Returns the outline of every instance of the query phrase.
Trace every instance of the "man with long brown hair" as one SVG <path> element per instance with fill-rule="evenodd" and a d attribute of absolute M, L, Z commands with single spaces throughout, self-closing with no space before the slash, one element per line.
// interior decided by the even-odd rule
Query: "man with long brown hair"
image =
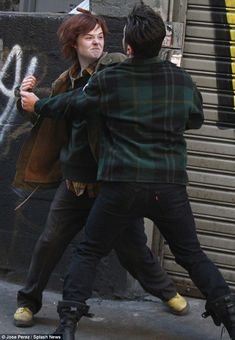
<path fill-rule="evenodd" d="M 50 208 L 45 228 L 35 246 L 25 286 L 19 290 L 17 298 L 18 308 L 14 316 L 15 325 L 19 327 L 33 326 L 33 315 L 39 311 L 42 305 L 42 294 L 52 272 L 68 245 L 74 237 L 84 226 L 100 186 L 96 183 L 97 171 L 97 165 L 94 157 L 96 153 L 97 127 L 92 130 L 92 134 L 88 134 L 86 122 L 75 124 L 70 120 L 56 121 L 36 117 L 37 122 L 28 141 L 23 148 L 17 167 L 15 182 L 17 186 L 25 187 L 25 182 L 32 187 L 33 179 L 36 186 L 49 187 L 61 181 L 60 167 L 64 180 L 59 185 Z M 64 72 L 52 85 L 52 96 L 77 88 L 84 87 L 91 75 L 107 66 L 124 60 L 125 56 L 119 53 L 103 53 L 104 39 L 107 33 L 107 27 L 105 21 L 99 16 L 83 11 L 83 13 L 69 18 L 62 23 L 58 31 L 59 39 L 65 59 L 73 62 L 72 67 Z M 165 272 L 156 261 L 146 244 L 143 219 L 135 219 L 121 236 L 114 247 L 121 264 L 131 275 L 137 279 L 145 290 L 166 302 L 172 312 L 183 315 L 188 311 L 187 301 L 177 293 L 174 285 Z M 29 76 L 21 83 L 21 91 L 32 91 L 36 83 L 35 76 Z M 78 140 L 77 149 L 73 148 L 75 136 Z M 92 151 L 88 143 L 88 138 L 93 146 Z M 132 236 L 132 227 L 137 231 Z M 67 308 L 62 303 L 60 309 Z M 35 162 L 37 170 L 35 174 Z"/>

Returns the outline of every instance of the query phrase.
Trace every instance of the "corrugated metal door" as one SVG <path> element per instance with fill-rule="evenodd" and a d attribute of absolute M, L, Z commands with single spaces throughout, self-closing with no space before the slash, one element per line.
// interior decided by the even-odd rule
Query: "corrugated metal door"
<path fill-rule="evenodd" d="M 197 226 L 198 234 L 202 247 L 208 255 L 216 264 L 233 290 L 235 289 L 235 142 L 235 58 L 235 19 L 235 0 L 189 0 L 188 5 L 185 42 L 182 66 L 189 71 L 201 91 L 204 101 L 205 125 L 199 130 L 192 130 L 187 133 L 188 155 L 188 169 L 190 180 L 188 190 Z M 164 266 L 180 287 L 182 291 L 192 296 L 199 295 L 188 276 L 180 267 L 176 265 L 168 248 L 165 245 L 164 254 Z"/>

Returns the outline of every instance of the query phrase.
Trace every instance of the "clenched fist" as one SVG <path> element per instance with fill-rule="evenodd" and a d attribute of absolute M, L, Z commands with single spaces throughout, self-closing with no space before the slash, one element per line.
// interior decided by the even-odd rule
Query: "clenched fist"
<path fill-rule="evenodd" d="M 32 92 L 30 92 L 21 90 L 20 92 L 21 98 L 21 104 L 23 109 L 28 112 L 34 112 L 34 107 L 35 103 L 40 99 Z"/>

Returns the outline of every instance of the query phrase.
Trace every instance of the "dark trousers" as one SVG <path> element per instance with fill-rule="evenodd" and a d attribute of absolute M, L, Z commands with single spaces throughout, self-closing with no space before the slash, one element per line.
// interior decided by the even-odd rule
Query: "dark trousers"
<path fill-rule="evenodd" d="M 39 238 L 34 249 L 30 266 L 25 285 L 18 293 L 17 298 L 19 307 L 26 306 L 30 308 L 35 314 L 42 307 L 42 294 L 52 272 L 68 245 L 74 237 L 85 225 L 90 211 L 96 199 L 88 197 L 86 193 L 78 197 L 67 189 L 65 183 L 61 183 L 52 202 L 46 224 L 45 229 Z M 154 257 L 149 249 L 146 245 L 147 239 L 144 230 L 143 220 L 139 218 L 130 219 L 130 224 L 125 228 L 120 227 L 124 232 L 118 235 L 114 247 L 121 265 L 135 278 L 139 281 L 143 288 L 149 293 L 165 301 L 176 295 L 176 289 L 173 283 Z M 112 222 L 111 220 L 110 231 L 112 230 Z"/>
<path fill-rule="evenodd" d="M 229 288 L 218 269 L 204 253 L 201 248 L 197 237 L 194 220 L 188 198 L 185 186 L 172 184 L 143 184 L 121 183 L 104 183 L 89 216 L 85 229 L 85 235 L 83 240 L 79 245 L 77 249 L 77 253 L 72 262 L 64 283 L 63 299 L 84 302 L 91 296 L 93 283 L 95 278 L 96 266 L 102 257 L 107 255 L 111 250 L 122 233 L 129 228 L 132 220 L 136 218 L 147 217 L 153 220 L 168 243 L 177 263 L 187 270 L 192 280 L 199 289 L 204 295 L 208 302 L 231 292 Z M 136 231 L 135 225 L 132 225 L 132 234 L 130 230 L 130 235 L 135 235 Z"/>

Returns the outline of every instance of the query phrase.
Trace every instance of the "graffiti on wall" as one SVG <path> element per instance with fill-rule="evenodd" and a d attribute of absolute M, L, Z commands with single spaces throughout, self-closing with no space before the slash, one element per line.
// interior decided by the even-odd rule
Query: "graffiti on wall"
<path fill-rule="evenodd" d="M 29 74 L 34 74 L 37 68 L 38 64 L 38 60 L 35 56 L 31 58 L 26 66 L 26 70 L 23 75 L 22 72 L 24 57 L 22 48 L 18 45 L 14 45 L 8 55 L 1 68 L 0 73 L 0 94 L 6 99 L 6 103 L 4 107 L 2 112 L 0 112 L 0 145 L 4 140 L 7 136 L 12 125 L 12 124 L 16 118 L 15 101 L 14 91 L 15 87 L 19 85 L 24 77 Z M 13 67 L 14 69 L 11 84 L 10 86 L 4 84 L 4 80 L 8 79 L 8 70 Z"/>

